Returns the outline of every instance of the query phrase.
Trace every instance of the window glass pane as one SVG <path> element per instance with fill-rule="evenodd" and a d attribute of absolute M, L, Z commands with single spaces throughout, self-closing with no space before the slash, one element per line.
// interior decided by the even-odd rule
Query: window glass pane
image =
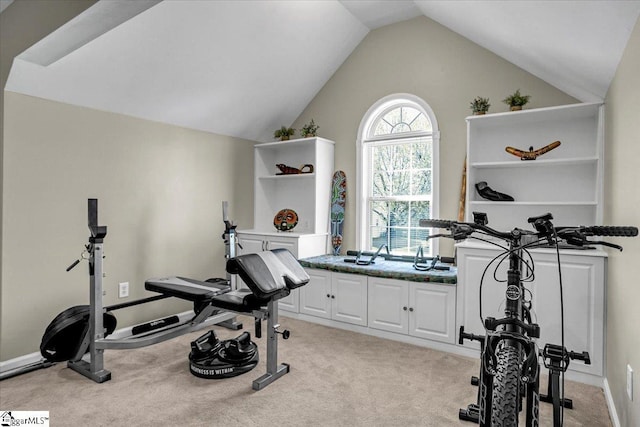
<path fill-rule="evenodd" d="M 408 229 L 403 227 L 390 227 L 389 231 L 388 242 L 389 251 L 400 254 L 401 253 L 407 253 L 408 237 Z"/>
<path fill-rule="evenodd" d="M 371 208 L 370 223 L 371 227 L 380 227 L 385 228 L 388 224 L 388 219 L 389 215 L 388 208 L 388 202 L 384 201 L 375 201 L 371 203 Z"/>
<path fill-rule="evenodd" d="M 384 120 L 394 126 L 402 122 L 401 109 L 402 108 L 396 108 L 384 114 L 383 120 Z"/>
<path fill-rule="evenodd" d="M 410 189 L 410 183 L 409 179 L 410 175 L 409 171 L 404 171 L 400 170 L 402 171 L 397 171 L 392 174 L 393 181 L 392 182 L 392 195 L 394 196 L 409 195 Z"/>
<path fill-rule="evenodd" d="M 424 114 L 420 114 L 412 124 L 412 128 L 415 132 L 415 130 L 432 131 L 432 126 L 429 120 Z"/>
<path fill-rule="evenodd" d="M 431 250 L 430 241 L 425 240 L 429 234 L 428 229 L 421 228 L 423 229 L 411 229 L 410 236 L 411 244 L 410 248 L 414 254 L 416 253 L 418 248 L 422 246 L 424 256 L 430 256 Z"/>
<path fill-rule="evenodd" d="M 389 203 L 377 201 L 371 203 L 370 221 L 369 248 L 365 248 L 365 250 L 371 250 L 387 243 L 388 217 L 389 219 L 388 204 Z"/>
<path fill-rule="evenodd" d="M 389 202 L 389 226 L 408 226 L 409 222 L 409 202 Z"/>
<path fill-rule="evenodd" d="M 411 164 L 414 169 L 430 169 L 432 164 L 432 157 L 431 142 L 419 142 L 411 145 Z"/>
<path fill-rule="evenodd" d="M 412 202 L 410 210 L 410 219 L 411 227 L 419 227 L 419 221 L 422 219 L 427 219 L 431 218 L 430 205 L 431 203 L 428 201 L 424 201 L 422 202 Z"/>
<path fill-rule="evenodd" d="M 422 170 L 418 171 L 412 172 L 411 177 L 411 195 L 430 195 L 432 192 L 432 170 Z"/>
<path fill-rule="evenodd" d="M 402 109 L 402 121 L 412 127 L 413 131 L 418 129 L 413 128 L 412 124 L 420 113 L 421 112 L 416 109 L 411 107 L 401 107 Z"/>
<path fill-rule="evenodd" d="M 392 126 L 388 123 L 383 120 L 379 119 L 375 125 L 373 135 L 381 135 L 390 134 L 392 131 Z"/>
<path fill-rule="evenodd" d="M 375 172 L 373 176 L 372 189 L 372 197 L 383 197 L 391 195 L 391 180 L 388 173 L 384 172 Z"/>

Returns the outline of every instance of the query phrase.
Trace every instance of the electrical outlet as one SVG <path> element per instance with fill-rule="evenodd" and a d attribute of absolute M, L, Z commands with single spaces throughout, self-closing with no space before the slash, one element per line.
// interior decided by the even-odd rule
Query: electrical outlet
<path fill-rule="evenodd" d="M 627 394 L 628 396 L 631 401 L 633 400 L 633 370 L 630 365 L 627 365 L 627 388 L 626 386 Z"/>
<path fill-rule="evenodd" d="M 119 283 L 119 298 L 124 298 L 129 296 L 129 282 L 121 282 L 123 283 Z"/>

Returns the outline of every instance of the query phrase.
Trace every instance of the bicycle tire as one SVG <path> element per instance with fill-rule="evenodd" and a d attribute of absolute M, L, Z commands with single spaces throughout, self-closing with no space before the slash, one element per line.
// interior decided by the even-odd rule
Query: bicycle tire
<path fill-rule="evenodd" d="M 517 426 L 519 413 L 518 409 L 519 393 L 519 351 L 516 347 L 510 346 L 504 346 L 498 350 L 496 357 L 497 357 L 496 373 L 493 380 L 491 422 L 491 427 L 510 427 Z"/>

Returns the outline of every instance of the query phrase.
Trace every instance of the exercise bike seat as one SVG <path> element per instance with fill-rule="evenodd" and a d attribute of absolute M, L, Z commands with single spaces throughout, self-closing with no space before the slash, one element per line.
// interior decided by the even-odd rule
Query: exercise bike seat
<path fill-rule="evenodd" d="M 227 281 L 223 279 L 217 279 L 217 281 L 200 281 L 182 277 L 175 276 L 171 277 L 149 279 L 145 281 L 145 289 L 147 290 L 198 303 L 210 301 L 212 297 L 228 292 L 230 287 Z"/>

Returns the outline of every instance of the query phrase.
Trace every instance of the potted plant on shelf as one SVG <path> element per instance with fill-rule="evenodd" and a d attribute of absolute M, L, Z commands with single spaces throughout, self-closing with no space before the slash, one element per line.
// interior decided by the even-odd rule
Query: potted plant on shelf
<path fill-rule="evenodd" d="M 300 132 L 303 138 L 312 137 L 313 137 L 317 136 L 317 131 L 320 127 L 315 124 L 313 118 L 309 123 L 305 125 L 301 128 Z"/>
<path fill-rule="evenodd" d="M 488 112 L 489 108 L 491 105 L 488 98 L 477 97 L 470 103 L 470 107 L 474 115 L 482 115 Z"/>
<path fill-rule="evenodd" d="M 512 112 L 513 111 L 522 110 L 522 107 L 528 103 L 530 99 L 530 95 L 521 95 L 519 89 L 514 93 L 503 100 L 503 102 L 509 105 Z"/>
<path fill-rule="evenodd" d="M 281 141 L 289 140 L 290 136 L 294 135 L 295 131 L 295 129 L 291 128 L 287 128 L 286 126 L 282 126 L 282 127 L 274 132 L 274 137 L 276 138 L 280 138 Z"/>

